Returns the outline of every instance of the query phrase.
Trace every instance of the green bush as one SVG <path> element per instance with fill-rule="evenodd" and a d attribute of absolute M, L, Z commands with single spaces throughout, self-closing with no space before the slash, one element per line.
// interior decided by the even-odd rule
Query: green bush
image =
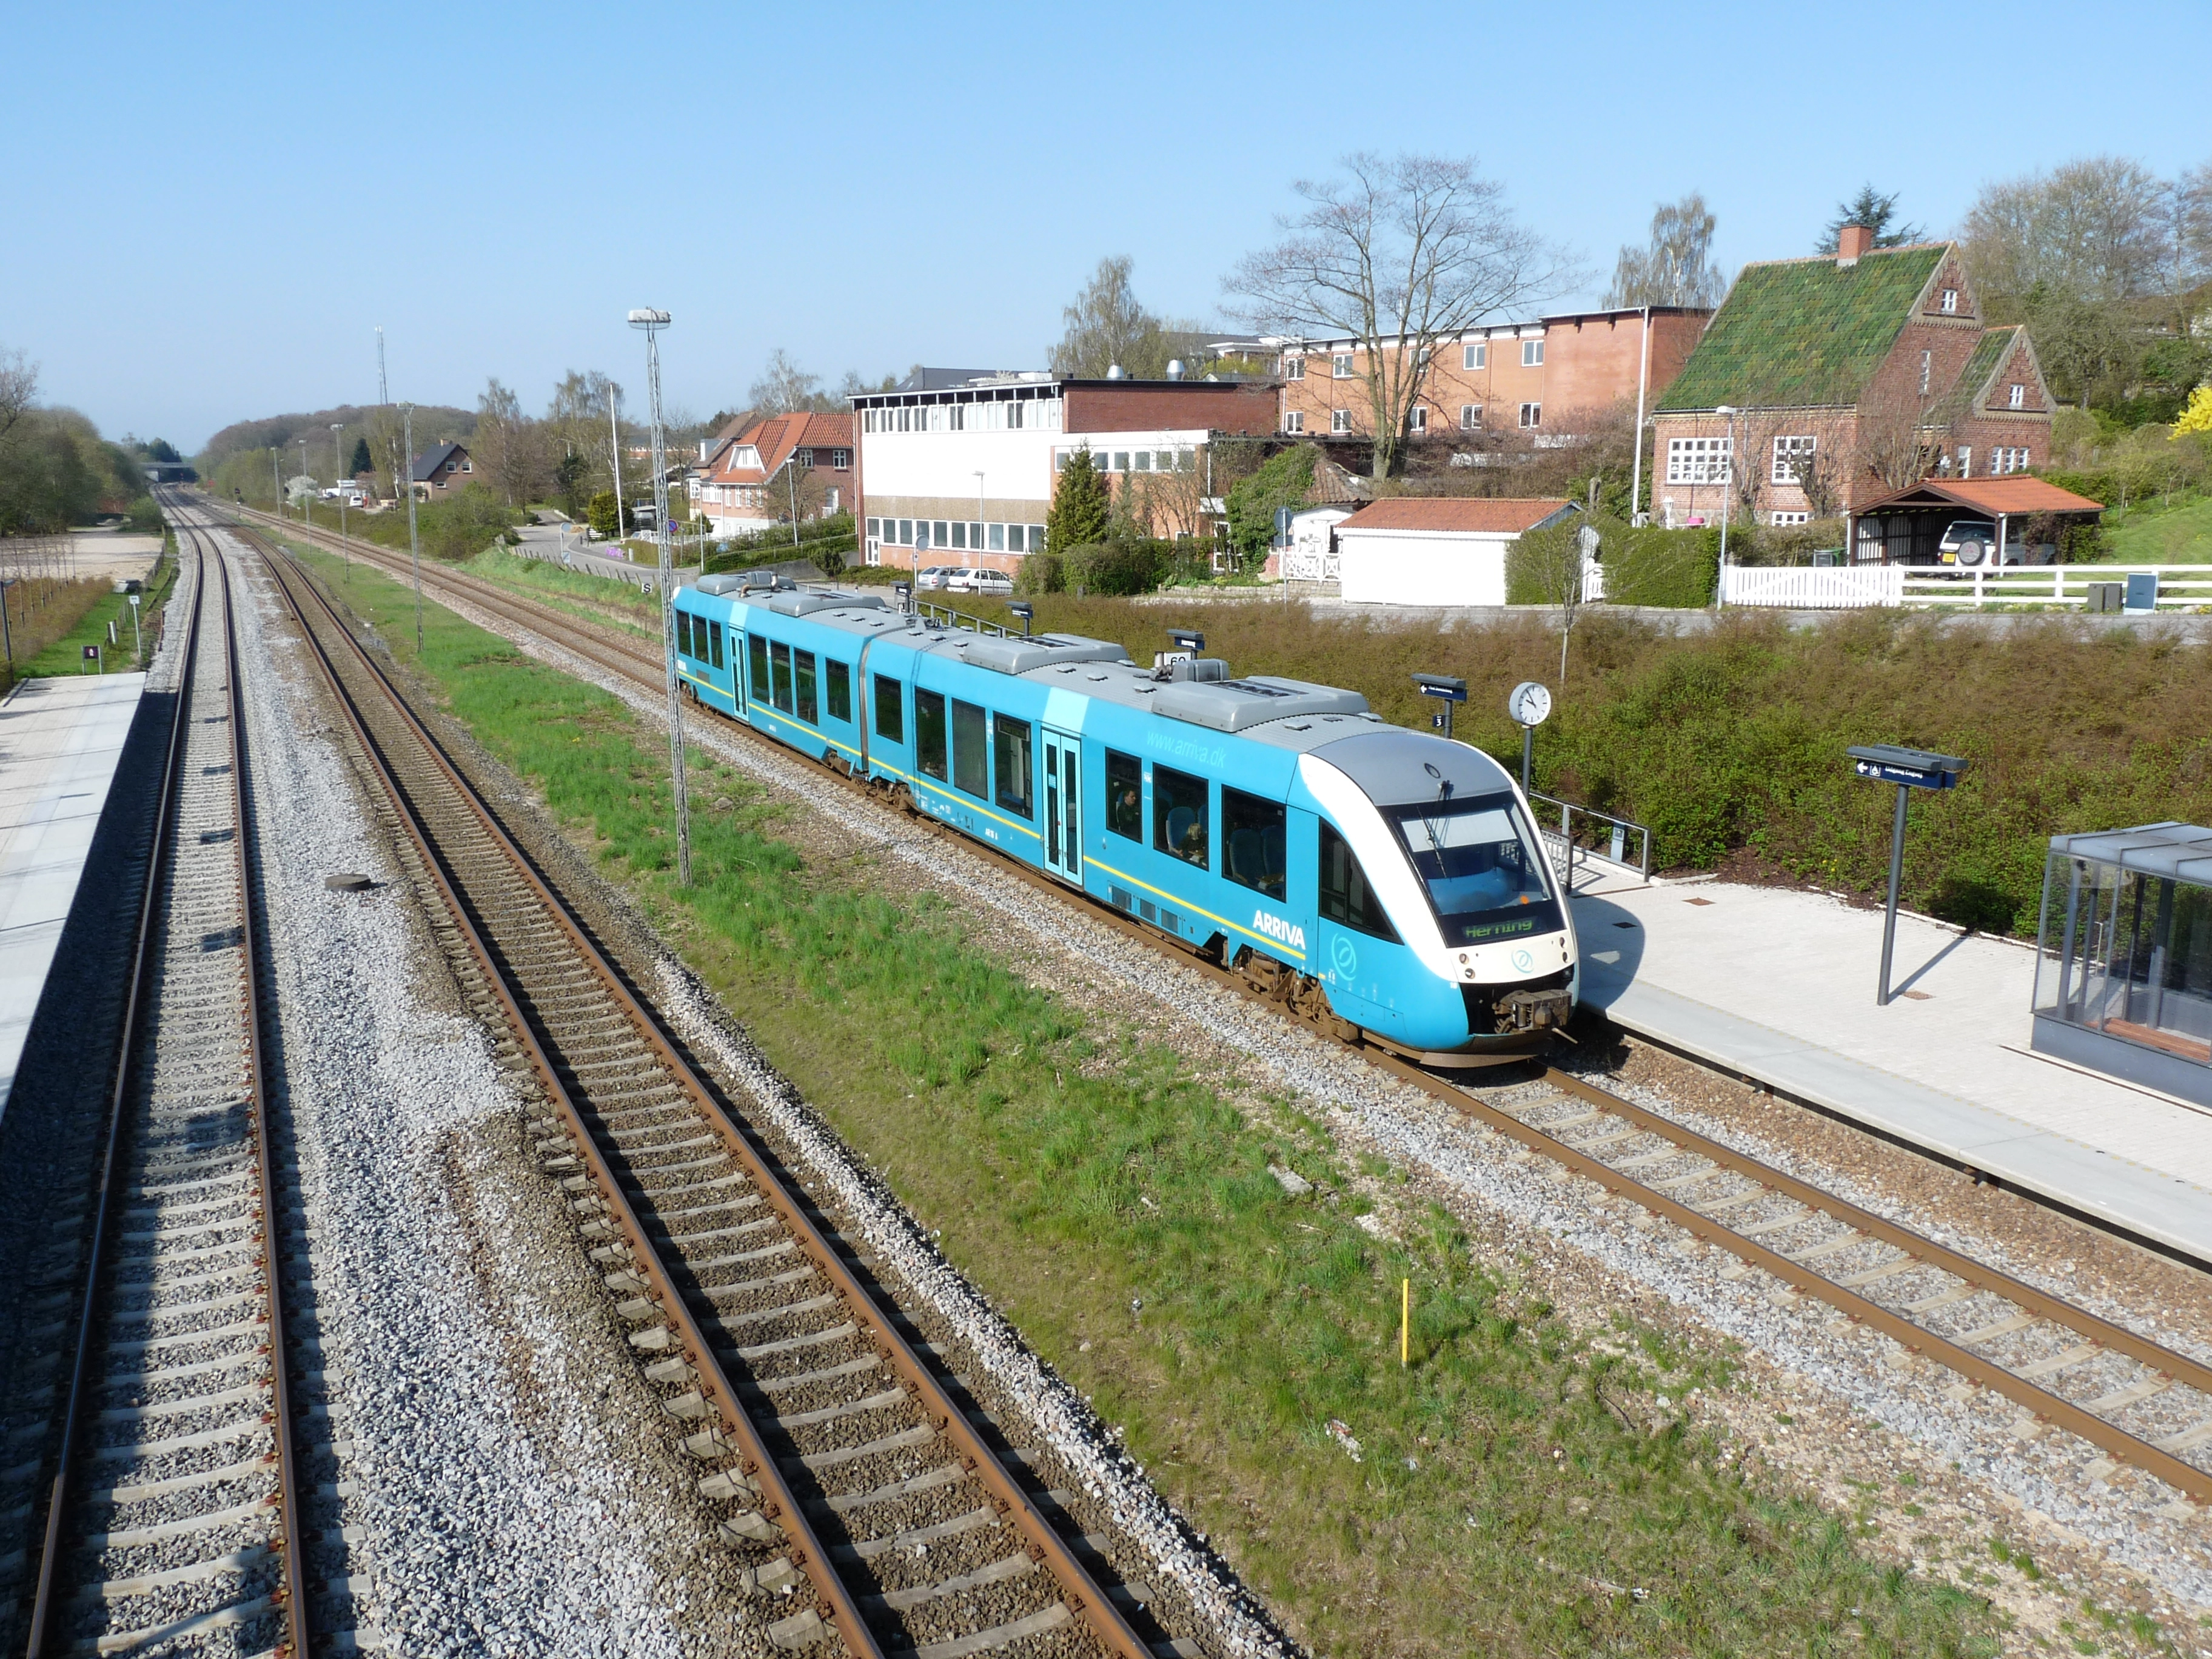
<path fill-rule="evenodd" d="M 490 490 L 473 482 L 444 501 L 429 503 L 418 508 L 418 528 L 424 552 L 449 562 L 460 562 L 507 538 L 509 530 L 526 515 L 501 503 Z"/>
<path fill-rule="evenodd" d="M 1147 592 L 1161 586 L 1174 568 L 1175 544 L 1148 538 L 1133 538 L 1107 541 L 1069 550 L 1066 556 L 1064 582 L 1082 587 L 1086 593 L 1107 597 L 1125 597 Z"/>
<path fill-rule="evenodd" d="M 134 533 L 145 534 L 164 533 L 165 523 L 160 509 L 150 495 L 138 499 L 131 503 L 125 515 L 125 528 Z"/>
<path fill-rule="evenodd" d="M 1016 589 L 1025 594 L 1050 594 L 1066 592 L 1067 562 L 1058 551 L 1048 550 L 1028 555 L 1015 574 Z"/>
<path fill-rule="evenodd" d="M 1313 484 L 1316 449 L 1300 443 L 1279 453 L 1228 490 L 1224 503 L 1231 542 L 1243 567 L 1254 569 L 1264 561 L 1275 532 L 1274 515 L 1279 507 L 1303 505 Z"/>
<path fill-rule="evenodd" d="M 1649 526 L 1626 532 L 1617 541 L 1610 538 L 1600 554 L 1605 574 L 1607 604 L 1673 608 L 1699 608 L 1713 600 L 1718 562 L 1718 532 L 1711 528 L 1674 530 Z"/>

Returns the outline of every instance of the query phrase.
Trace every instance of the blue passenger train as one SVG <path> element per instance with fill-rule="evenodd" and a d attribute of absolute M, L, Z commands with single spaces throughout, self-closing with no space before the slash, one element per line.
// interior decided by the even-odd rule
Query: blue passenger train
<path fill-rule="evenodd" d="M 1571 1016 L 1579 983 L 1573 920 L 1514 780 L 1490 757 L 1466 745 L 1384 724 L 1354 692 L 1271 676 L 1231 677 L 1218 659 L 1136 666 L 1118 645 L 1066 635 L 1000 638 L 945 628 L 888 608 L 875 596 L 768 586 L 764 576 L 707 576 L 675 599 L 679 675 L 691 698 L 853 775 L 1109 904 L 1188 949 L 1212 956 L 1318 1024 L 1438 1060 L 1538 1048 Z"/>

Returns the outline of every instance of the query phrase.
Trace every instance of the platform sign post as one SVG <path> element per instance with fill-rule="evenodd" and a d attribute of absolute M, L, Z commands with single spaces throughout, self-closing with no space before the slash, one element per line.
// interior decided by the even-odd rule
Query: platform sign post
<path fill-rule="evenodd" d="M 1466 680 L 1458 678 L 1417 673 L 1412 677 L 1422 696 L 1442 702 L 1441 712 L 1431 716 L 1432 729 L 1439 730 L 1447 741 L 1453 736 L 1453 715 L 1455 706 L 1468 700 Z"/>
<path fill-rule="evenodd" d="M 1534 729 L 1548 717 L 1553 704 L 1550 692 L 1541 683 L 1522 682 L 1516 685 L 1509 696 L 1509 715 L 1523 728 L 1523 749 L 1521 783 L 1524 797 L 1531 787 Z"/>
<path fill-rule="evenodd" d="M 82 648 L 82 656 L 84 660 L 93 665 L 91 671 L 96 674 L 104 672 L 100 647 L 96 643 L 86 644 Z"/>
<path fill-rule="evenodd" d="M 1892 1000 L 1891 982 L 1895 927 L 1902 872 L 1908 793 L 1912 789 L 1952 789 L 1971 764 L 1966 758 L 1889 744 L 1853 745 L 1847 751 L 1857 776 L 1873 781 L 1893 784 L 1897 787 L 1883 937 L 1876 1005 L 1886 1007 Z"/>

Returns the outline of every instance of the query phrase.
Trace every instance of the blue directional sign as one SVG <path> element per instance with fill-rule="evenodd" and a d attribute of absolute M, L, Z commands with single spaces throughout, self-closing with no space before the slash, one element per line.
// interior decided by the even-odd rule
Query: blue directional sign
<path fill-rule="evenodd" d="M 1912 787 L 1942 789 L 1954 787 L 1971 763 L 1965 758 L 1888 744 L 1856 745 L 1848 750 L 1856 775 L 1866 780 Z"/>

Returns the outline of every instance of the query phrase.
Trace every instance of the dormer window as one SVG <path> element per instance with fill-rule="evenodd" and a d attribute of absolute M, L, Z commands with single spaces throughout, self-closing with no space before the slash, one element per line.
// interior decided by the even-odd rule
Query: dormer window
<path fill-rule="evenodd" d="M 1956 314 L 1958 309 L 1959 292 L 1956 289 L 1946 288 L 1941 291 L 1941 310 L 1943 314 L 1948 315 Z"/>

